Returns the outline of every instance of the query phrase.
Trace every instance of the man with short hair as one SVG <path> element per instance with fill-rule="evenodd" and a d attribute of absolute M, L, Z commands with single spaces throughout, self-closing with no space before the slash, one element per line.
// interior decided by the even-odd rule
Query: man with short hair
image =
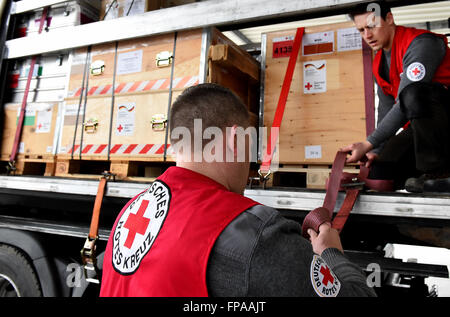
<path fill-rule="evenodd" d="M 170 120 L 171 141 L 177 153 L 177 166 L 171 167 L 148 188 L 129 202 L 120 213 L 112 230 L 104 256 L 101 296 L 142 296 L 187 297 L 207 296 L 234 297 L 257 296 L 375 296 L 374 292 L 366 283 L 366 279 L 358 267 L 350 262 L 344 255 L 338 232 L 325 223 L 319 227 L 319 233 L 309 229 L 310 242 L 302 237 L 300 224 L 282 217 L 277 210 L 262 205 L 243 196 L 249 173 L 249 153 L 245 154 L 243 160 L 238 159 L 241 142 L 248 153 L 251 142 L 248 138 L 243 138 L 238 134 L 250 126 L 247 109 L 239 99 L 229 90 L 214 84 L 202 84 L 186 89 L 171 107 Z M 196 136 L 215 130 L 215 140 L 197 140 Z M 203 157 L 204 153 L 213 155 L 216 159 L 212 161 Z M 201 131 L 197 131 L 196 120 L 201 120 Z M 214 146 L 204 151 L 214 141 Z M 199 153 L 201 159 L 193 159 Z"/>
<path fill-rule="evenodd" d="M 353 152 L 348 159 L 349 163 L 358 162 L 365 157 L 367 166 L 373 166 L 369 178 L 380 179 L 394 179 L 396 189 L 406 188 L 409 192 L 438 191 L 450 191 L 450 93 L 448 88 L 450 84 L 450 50 L 447 45 L 447 37 L 427 31 L 396 25 L 389 6 L 383 0 L 358 5 L 351 11 L 350 15 L 365 42 L 376 52 L 373 65 L 373 71 L 378 87 L 379 106 L 378 111 L 378 127 L 365 141 L 352 144 L 341 150 Z M 401 133 L 396 134 L 401 127 L 405 128 Z"/>

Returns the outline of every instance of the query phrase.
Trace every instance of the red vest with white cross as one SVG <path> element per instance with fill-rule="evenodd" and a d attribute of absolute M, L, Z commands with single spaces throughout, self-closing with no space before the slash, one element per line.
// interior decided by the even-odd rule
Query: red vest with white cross
<path fill-rule="evenodd" d="M 400 83 L 400 74 L 405 71 L 403 67 L 403 58 L 411 42 L 418 36 L 425 33 L 430 33 L 442 38 L 447 46 L 448 42 L 446 37 L 442 35 L 433 33 L 426 30 L 417 29 L 408 27 L 396 26 L 396 28 L 391 51 L 391 61 L 389 77 L 389 83 L 381 77 L 379 71 L 382 58 L 382 50 L 380 49 L 375 56 L 373 64 L 373 72 L 378 84 L 386 95 L 390 95 L 397 99 L 398 90 Z M 447 86 L 450 86 L 450 49 L 447 48 L 447 52 L 442 62 L 436 71 L 432 80 L 432 81 L 441 83 Z M 414 67 L 408 71 L 418 78 L 420 78 L 420 72 L 425 71 L 419 67 Z"/>
<path fill-rule="evenodd" d="M 102 280 L 100 296 L 110 297 L 115 296 L 194 297 L 208 296 L 206 277 L 208 259 L 216 239 L 228 224 L 242 212 L 258 203 L 241 195 L 231 192 L 220 184 L 205 176 L 180 167 L 171 167 L 146 190 L 135 197 L 122 209 L 111 232 L 104 256 Z"/>

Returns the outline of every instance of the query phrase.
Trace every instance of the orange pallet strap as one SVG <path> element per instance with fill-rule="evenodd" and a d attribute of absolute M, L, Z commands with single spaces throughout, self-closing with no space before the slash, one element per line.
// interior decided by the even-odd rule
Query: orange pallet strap
<path fill-rule="evenodd" d="M 105 171 L 102 175 L 102 177 L 100 180 L 96 197 L 93 210 L 88 236 L 81 251 L 81 255 L 86 281 L 99 284 L 99 280 L 95 277 L 97 273 L 96 244 L 98 240 L 99 222 L 101 207 L 104 195 L 107 182 L 110 177 L 113 177 L 113 181 L 115 175 Z M 88 271 L 94 272 L 94 274 L 89 274 Z"/>

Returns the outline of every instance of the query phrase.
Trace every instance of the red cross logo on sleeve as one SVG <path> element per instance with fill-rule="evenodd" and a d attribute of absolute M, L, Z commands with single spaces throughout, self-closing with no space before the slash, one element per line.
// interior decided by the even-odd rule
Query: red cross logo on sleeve
<path fill-rule="evenodd" d="M 320 272 L 323 276 L 323 281 L 322 279 L 323 284 L 328 285 L 328 282 L 334 283 L 334 278 L 331 273 L 329 268 L 325 266 L 321 266 L 320 271 Z"/>
<path fill-rule="evenodd" d="M 151 220 L 143 216 L 148 206 L 149 202 L 148 200 L 143 200 L 136 214 L 130 213 L 124 227 L 129 230 L 126 241 L 125 240 L 124 246 L 130 250 L 137 234 L 144 235 L 148 227 L 150 221 Z"/>
<path fill-rule="evenodd" d="M 420 73 L 420 70 L 416 67 L 413 71 L 412 69 L 413 74 L 416 76 Z"/>

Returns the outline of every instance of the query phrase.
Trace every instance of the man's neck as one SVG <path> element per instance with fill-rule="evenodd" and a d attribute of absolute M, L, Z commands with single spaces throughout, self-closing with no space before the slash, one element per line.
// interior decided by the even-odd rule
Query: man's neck
<path fill-rule="evenodd" d="M 226 174 L 220 166 L 216 163 L 205 163 L 189 162 L 177 161 L 176 166 L 184 168 L 200 174 L 205 176 L 213 180 L 222 185 L 230 191 L 230 187 L 226 180 Z"/>
<path fill-rule="evenodd" d="M 390 35 L 390 38 L 388 43 L 384 48 L 383 46 L 383 51 L 386 53 L 390 53 L 393 45 L 396 29 L 396 25 L 393 25 L 392 27 L 392 31 Z"/>

